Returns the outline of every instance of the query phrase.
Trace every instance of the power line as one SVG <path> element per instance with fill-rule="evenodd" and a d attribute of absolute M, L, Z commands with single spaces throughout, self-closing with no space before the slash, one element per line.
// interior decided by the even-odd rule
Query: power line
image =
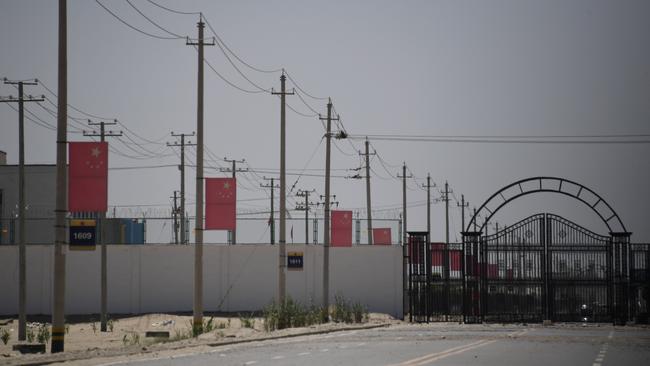
<path fill-rule="evenodd" d="M 154 38 L 164 40 L 174 40 L 184 38 L 186 37 L 167 37 L 155 35 L 142 30 L 135 27 L 130 24 L 122 19 L 109 9 L 105 6 L 98 0 L 95 0 L 97 4 L 101 6 L 103 9 L 109 13 L 115 18 L 125 25 L 134 30 L 140 33 L 148 36 Z"/>
<path fill-rule="evenodd" d="M 530 136 L 530 139 L 502 139 L 468 138 L 443 138 L 437 137 L 415 136 L 385 135 L 368 135 L 367 137 L 372 140 L 391 141 L 416 142 L 432 142 L 455 143 L 479 143 L 520 144 L 645 144 L 650 143 L 650 140 L 561 140 L 541 139 L 535 140 L 533 136 Z M 365 139 L 366 135 L 351 135 L 347 137 L 353 140 L 360 140 Z M 612 134 L 608 137 L 614 138 Z M 636 137 L 643 137 L 643 135 L 639 135 Z"/>
<path fill-rule="evenodd" d="M 249 90 L 238 86 L 224 77 L 223 75 L 216 70 L 208 60 L 204 58 L 204 61 L 207 66 L 221 79 L 226 83 L 232 87 L 233 87 L 241 91 L 246 93 L 253 94 L 265 92 L 264 90 Z M 195 45 L 194 49 L 198 51 L 198 49 Z"/>
<path fill-rule="evenodd" d="M 298 85 L 295 81 L 289 74 L 285 69 L 285 73 L 291 82 L 295 85 L 297 89 L 309 97 L 313 99 L 320 100 L 326 100 L 329 98 L 327 97 L 317 97 L 312 95 L 308 93 Z"/>
<path fill-rule="evenodd" d="M 138 143 L 134 141 L 131 137 L 127 135 L 126 137 L 138 146 L 142 148 L 141 145 L 148 144 L 165 145 L 161 141 L 167 137 L 163 136 L 156 140 L 151 140 L 143 137 L 131 129 L 125 124 L 117 119 L 111 118 L 103 117 L 86 112 L 70 104 L 66 104 L 75 110 L 80 113 L 86 116 L 103 120 L 112 120 L 117 123 L 129 132 L 134 136 L 145 142 L 143 143 Z M 40 84 L 51 94 L 56 98 L 58 98 L 57 94 L 55 93 L 49 88 L 41 81 Z M 56 112 L 53 111 L 41 105 L 41 107 L 47 111 L 51 114 L 56 117 Z M 71 117 L 69 115 L 69 119 L 78 122 L 86 119 Z M 48 98 L 45 98 L 47 102 L 55 106 L 57 105 Z M 136 158 L 128 155 L 124 154 L 122 156 L 133 158 Z M 120 141 L 124 144 L 128 144 L 125 141 Z M 159 154 L 159 152 L 154 154 Z"/>
<path fill-rule="evenodd" d="M 290 110 L 299 115 L 305 117 L 310 118 L 319 116 L 318 115 L 318 113 L 311 114 L 307 114 L 300 112 L 295 109 L 288 103 L 286 103 L 286 105 Z"/>
<path fill-rule="evenodd" d="M 147 16 L 134 5 L 133 4 L 130 0 L 126 0 L 127 3 L 143 17 L 156 27 L 161 30 L 167 33 L 180 39 L 181 38 L 186 38 L 186 36 L 182 36 L 172 32 L 166 29 L 155 22 Z"/>
<path fill-rule="evenodd" d="M 318 113 L 312 106 L 307 103 L 301 95 L 300 93 L 295 93 L 305 106 L 306 106 L 314 113 L 318 114 Z"/>
<path fill-rule="evenodd" d="M 601 134 L 579 135 L 431 135 L 389 134 L 378 134 L 366 135 L 370 137 L 389 137 L 412 138 L 438 138 L 461 139 L 551 139 L 582 138 L 622 138 L 645 137 L 650 137 L 650 134 L 640 134 Z M 359 137 L 362 135 L 350 135 L 355 137 Z"/>
<path fill-rule="evenodd" d="M 179 165 L 175 164 L 164 164 L 162 165 L 153 165 L 135 166 L 115 167 L 109 167 L 108 170 L 133 170 L 150 169 L 167 168 L 172 167 L 176 167 Z"/>
<path fill-rule="evenodd" d="M 159 4 L 153 1 L 149 0 L 146 0 L 150 3 L 158 7 L 173 13 L 185 15 L 199 15 L 202 13 L 200 12 L 186 12 L 175 10 L 172 9 Z"/>
<path fill-rule="evenodd" d="M 242 59 L 234 52 L 233 52 L 221 38 L 211 25 L 205 16 L 204 17 L 205 22 L 209 28 L 220 43 L 241 63 L 251 69 L 263 73 L 275 73 L 280 72 L 284 69 L 278 69 L 266 70 L 255 67 L 246 62 Z"/>
<path fill-rule="evenodd" d="M 310 164 L 317 152 L 322 143 L 324 138 L 321 138 L 318 145 L 316 147 L 312 153 L 310 157 L 304 166 L 298 177 L 292 186 L 289 193 L 293 191 L 299 180 L 302 176 L 304 174 L 305 170 L 309 164 Z"/>
<path fill-rule="evenodd" d="M 102 120 L 110 120 L 115 118 L 113 118 L 105 117 L 92 114 L 84 111 L 68 103 L 67 106 L 84 115 L 88 117 L 94 118 Z M 39 84 L 47 91 L 51 94 L 56 98 L 58 99 L 58 95 L 45 85 L 42 80 L 39 80 Z M 55 107 L 57 105 L 55 104 L 50 101 Z M 50 100 L 46 98 L 47 102 L 48 101 Z"/>

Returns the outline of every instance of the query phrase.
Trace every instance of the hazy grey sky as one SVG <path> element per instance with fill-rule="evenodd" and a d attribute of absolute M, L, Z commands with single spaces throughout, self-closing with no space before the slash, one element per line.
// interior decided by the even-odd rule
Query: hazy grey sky
<path fill-rule="evenodd" d="M 468 135 L 565 135 L 650 134 L 650 3 L 646 1 L 236 1 L 229 2 L 157 0 L 161 4 L 183 11 L 202 11 L 226 44 L 246 62 L 263 69 L 285 68 L 295 81 L 312 96 L 331 96 L 349 134 Z M 386 164 L 376 158 L 371 162 L 373 203 L 377 208 L 396 207 L 389 215 L 395 215 L 401 208 L 401 181 L 394 178 L 404 160 L 417 179 L 409 181 L 409 230 L 425 230 L 425 191 L 419 188 L 428 172 L 440 187 L 447 179 L 458 200 L 462 192 L 471 205 L 479 205 L 498 189 L 518 179 L 541 175 L 563 177 L 582 183 L 603 196 L 620 215 L 636 241 L 650 241 L 647 209 L 650 205 L 650 144 L 494 144 L 370 141 Z M 95 115 L 117 118 L 136 134 L 156 142 L 174 141 L 168 133 L 196 130 L 196 52 L 182 40 L 158 40 L 139 33 L 119 22 L 94 1 L 68 1 L 69 103 Z M 279 167 L 279 99 L 266 93 L 246 93 L 229 86 L 207 67 L 205 77 L 205 144 L 218 157 L 245 158 L 252 169 L 265 170 L 258 175 L 273 176 Z M 57 1 L 0 1 L 0 76 L 15 79 L 39 78 L 56 93 L 57 63 Z M 178 170 L 172 166 L 153 169 L 109 171 L 109 206 L 144 205 L 147 210 L 169 210 L 172 191 L 178 188 Z M 316 117 L 305 117 L 287 111 L 288 168 L 297 170 L 324 168 L 323 127 Z M 530 214 L 551 211 L 605 234 L 606 229 L 587 207 L 566 198 L 544 195 L 518 200 L 496 216 L 501 224 L 511 224 Z M 55 132 L 27 121 L 27 163 L 55 163 Z M 196 37 L 197 15 L 171 14 L 143 0 L 131 0 L 144 14 L 174 33 Z M 365 208 L 365 181 L 333 177 L 332 188 L 343 208 Z M 8 163 L 17 163 L 17 113 L 5 105 L 0 106 L 0 149 L 8 152 Z M 151 159 L 132 159 L 111 153 L 110 167 L 177 165 L 178 157 L 164 145 L 148 144 L 143 147 L 162 156 Z M 137 13 L 125 0 L 102 0 L 103 4 L 132 25 L 159 36 L 168 36 Z M 234 70 L 217 47 L 206 47 L 206 59 L 228 80 L 246 90 L 257 90 Z M 333 151 L 333 170 L 360 167 L 356 150 L 363 147 L 362 141 L 338 141 Z M 238 199 L 266 198 L 257 174 L 241 175 Z M 279 89 L 279 73 L 261 73 L 235 63 L 247 77 L 261 87 Z M 444 205 L 433 205 L 433 240 L 444 239 Z M 324 192 L 324 178 L 302 176 L 295 187 Z M 239 209 L 263 210 L 269 206 L 266 200 L 240 201 Z M 29 110 L 53 125 L 56 119 L 38 106 L 30 105 Z M 295 96 L 288 96 L 289 104 L 304 114 L 314 114 Z M 194 202 L 194 170 L 187 170 L 188 202 Z M 304 98 L 317 111 L 324 114 L 326 101 Z M 129 155 L 137 155 L 113 138 L 110 145 Z M 452 200 L 455 231 L 459 230 L 459 211 Z M 0 95 L 17 94 L 13 87 L 1 85 Z M 40 87 L 28 87 L 28 93 L 50 95 Z M 88 140 L 79 134 L 70 133 L 69 140 Z M 333 175 L 344 176 L 355 172 L 334 170 Z M 218 171 L 206 170 L 206 176 L 223 176 Z M 309 174 L 321 175 L 321 170 L 305 170 Z M 227 166 L 222 162 L 207 162 L 212 166 Z M 287 177 L 290 188 L 297 176 Z M 70 108 L 70 116 L 84 117 Z"/>

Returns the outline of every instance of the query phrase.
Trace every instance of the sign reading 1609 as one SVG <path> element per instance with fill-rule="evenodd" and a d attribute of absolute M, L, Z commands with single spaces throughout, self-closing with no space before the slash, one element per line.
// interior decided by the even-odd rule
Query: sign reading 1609
<path fill-rule="evenodd" d="M 96 242 L 96 221 L 87 219 L 81 220 L 74 219 L 70 223 L 69 233 L 70 249 L 73 250 L 94 250 Z"/>

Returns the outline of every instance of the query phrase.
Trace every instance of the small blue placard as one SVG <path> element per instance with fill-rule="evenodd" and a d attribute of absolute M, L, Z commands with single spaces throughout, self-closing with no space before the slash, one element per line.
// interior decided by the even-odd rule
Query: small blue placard
<path fill-rule="evenodd" d="M 302 270 L 303 268 L 303 252 L 289 252 L 287 258 L 287 265 L 288 269 L 298 270 Z"/>
<path fill-rule="evenodd" d="M 70 249 L 75 250 L 94 250 L 96 243 L 96 229 L 95 220 L 72 220 L 69 229 L 69 235 Z"/>

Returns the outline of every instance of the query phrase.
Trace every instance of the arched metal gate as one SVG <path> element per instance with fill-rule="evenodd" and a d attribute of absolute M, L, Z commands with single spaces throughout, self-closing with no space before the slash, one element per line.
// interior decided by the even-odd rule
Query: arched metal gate
<path fill-rule="evenodd" d="M 599 235 L 557 215 L 546 213 L 536 214 L 490 235 L 483 235 L 481 231 L 485 225 L 477 226 L 476 213 L 463 235 L 463 243 L 429 243 L 427 233 L 417 232 L 409 233 L 408 288 L 409 305 L 407 310 L 414 321 L 445 320 L 462 320 L 466 322 L 495 321 L 511 322 L 520 321 L 583 321 L 624 323 L 628 321 L 647 322 L 650 287 L 650 244 L 630 244 L 630 235 L 613 209 L 596 193 L 579 184 L 559 178 L 536 177 L 513 183 L 493 195 L 480 208 L 487 221 L 503 206 L 514 199 L 535 192 L 553 192 L 572 197 L 590 206 L 610 230 L 609 236 Z M 478 227 L 477 231 L 468 231 L 471 226 Z"/>
<path fill-rule="evenodd" d="M 477 256 L 466 255 L 466 266 L 477 267 L 478 278 L 470 277 L 471 288 L 480 292 L 478 303 L 471 301 L 473 308 L 480 307 L 479 317 L 486 321 L 540 321 L 546 319 L 557 321 L 581 321 L 585 319 L 600 322 L 607 322 L 613 319 L 613 297 L 616 286 L 612 239 L 592 232 L 556 215 L 538 213 L 494 234 L 480 237 Z"/>

